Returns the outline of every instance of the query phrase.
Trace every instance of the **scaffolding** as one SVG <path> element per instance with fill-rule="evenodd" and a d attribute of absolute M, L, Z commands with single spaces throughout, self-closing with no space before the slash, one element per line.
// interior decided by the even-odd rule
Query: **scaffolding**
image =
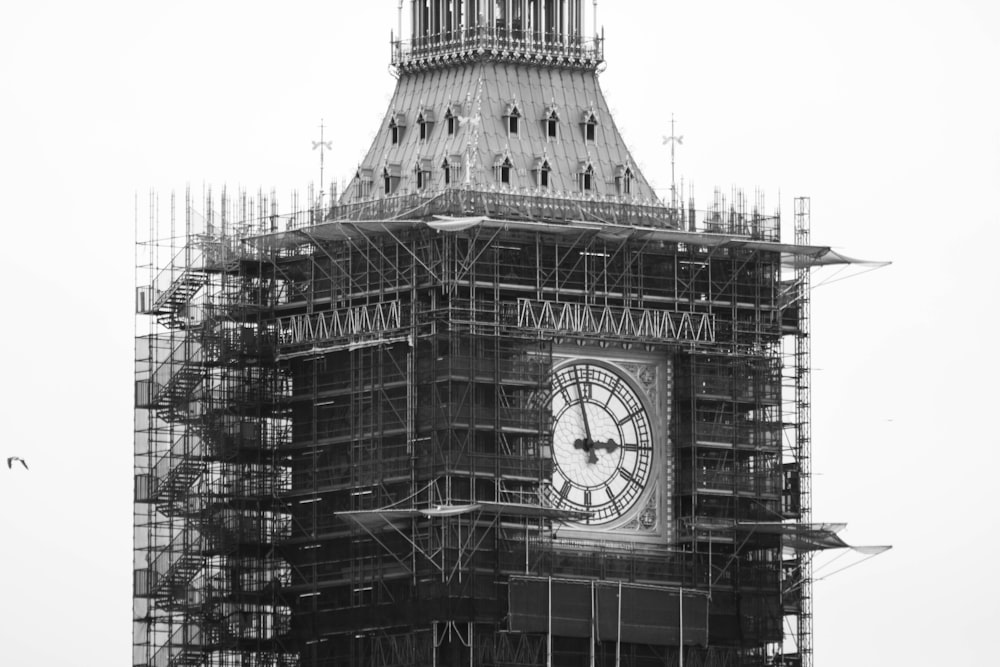
<path fill-rule="evenodd" d="M 782 254 L 816 252 L 807 245 L 808 209 L 796 205 L 797 244 L 780 244 L 780 215 L 764 213 L 763 200 L 717 194 L 707 210 L 645 206 L 457 188 L 428 195 L 409 195 L 329 208 L 293 205 L 281 213 L 273 194 L 171 198 L 165 221 L 154 194 L 137 253 L 135 626 L 133 665 L 240 667 L 594 664 L 731 667 L 808 661 L 811 613 L 807 584 L 792 598 L 782 592 L 790 576 L 808 577 L 808 558 L 783 551 L 781 536 L 752 526 L 808 519 L 808 275 L 782 279 Z M 671 453 L 658 539 L 563 530 L 581 517 L 552 505 L 545 489 L 552 476 L 551 374 L 555 358 L 574 350 L 585 356 L 644 354 L 670 365 L 669 421 L 660 425 Z M 680 608 L 652 631 L 620 609 Z M 794 616 L 798 653 L 785 656 L 783 620 Z M 794 409 L 784 402 L 789 377 L 796 391 Z"/>

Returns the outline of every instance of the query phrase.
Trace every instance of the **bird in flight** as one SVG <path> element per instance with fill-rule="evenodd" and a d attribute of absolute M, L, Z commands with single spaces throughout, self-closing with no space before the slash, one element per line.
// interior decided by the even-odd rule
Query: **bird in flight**
<path fill-rule="evenodd" d="M 17 456 L 11 456 L 7 458 L 7 464 L 9 469 L 12 469 L 13 463 L 16 461 L 20 462 L 21 464 L 26 470 L 29 469 L 27 463 L 21 458 Z"/>

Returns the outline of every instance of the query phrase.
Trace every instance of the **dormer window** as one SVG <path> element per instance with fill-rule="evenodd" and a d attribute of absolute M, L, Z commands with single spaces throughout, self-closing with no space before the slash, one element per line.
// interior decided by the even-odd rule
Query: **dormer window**
<path fill-rule="evenodd" d="M 591 142 L 595 141 L 596 133 L 596 127 L 598 123 L 596 114 L 591 111 L 586 111 L 581 124 L 583 131 L 585 142 Z"/>
<path fill-rule="evenodd" d="M 579 187 L 582 192 L 592 192 L 595 188 L 595 173 L 592 164 L 588 163 L 582 163 L 578 175 Z"/>
<path fill-rule="evenodd" d="M 559 116 L 554 108 L 547 111 L 543 121 L 545 129 L 546 138 L 551 141 L 558 138 L 558 134 Z"/>
<path fill-rule="evenodd" d="M 417 161 L 414 170 L 416 186 L 416 190 L 423 190 L 428 184 L 430 180 L 431 170 L 431 164 L 429 160 L 422 159 Z"/>
<path fill-rule="evenodd" d="M 594 139 L 597 135 L 597 116 L 589 113 L 583 123 L 583 137 L 584 141 L 594 141 Z"/>
<path fill-rule="evenodd" d="M 404 114 L 394 114 L 391 118 L 389 124 L 390 137 L 392 145 L 396 145 L 401 142 L 406 123 Z"/>
<path fill-rule="evenodd" d="M 516 104 L 511 104 L 505 114 L 505 120 L 507 125 L 508 135 L 517 135 L 519 132 L 519 121 L 522 115 Z"/>
<path fill-rule="evenodd" d="M 623 165 L 618 168 L 616 176 L 616 188 L 619 195 L 632 195 L 632 185 L 634 178 L 631 168 L 627 165 Z"/>
<path fill-rule="evenodd" d="M 446 111 L 445 116 L 446 126 L 448 135 L 452 136 L 456 133 L 457 125 L 458 125 L 457 118 L 455 114 L 454 115 L 450 106 Z"/>
<path fill-rule="evenodd" d="M 512 179 L 513 165 L 509 157 L 501 155 L 497 157 L 494 163 L 494 168 L 496 180 L 500 183 L 506 185 L 511 185 Z"/>
<path fill-rule="evenodd" d="M 400 169 L 399 165 L 387 165 L 382 172 L 384 194 L 389 195 L 394 194 L 398 188 L 400 180 Z"/>
<path fill-rule="evenodd" d="M 551 181 L 551 175 L 550 177 L 551 167 L 549 161 L 545 158 L 540 158 L 536 160 L 533 170 L 535 175 L 535 183 L 538 188 L 546 188 L 550 187 Z"/>
<path fill-rule="evenodd" d="M 356 173 L 355 177 L 357 184 L 357 189 L 359 197 L 364 198 L 372 197 L 374 186 L 373 174 L 371 169 L 359 169 Z"/>
<path fill-rule="evenodd" d="M 428 110 L 421 110 L 418 116 L 417 121 L 419 128 L 419 137 L 421 141 L 423 141 L 429 138 L 434 122 L 434 116 L 432 111 Z"/>
<path fill-rule="evenodd" d="M 454 155 L 445 158 L 441 166 L 443 172 L 444 184 L 447 186 L 460 181 L 460 170 L 462 162 L 460 155 Z"/>

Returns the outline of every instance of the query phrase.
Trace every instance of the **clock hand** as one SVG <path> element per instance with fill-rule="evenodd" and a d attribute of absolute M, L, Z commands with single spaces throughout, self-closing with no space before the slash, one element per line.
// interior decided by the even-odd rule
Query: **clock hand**
<path fill-rule="evenodd" d="M 610 453 L 616 450 L 618 446 L 616 442 L 613 439 L 609 439 L 605 442 L 593 442 L 590 447 L 589 452 L 589 457 L 588 462 L 592 464 L 596 464 L 599 460 L 595 450 L 603 449 Z"/>
<path fill-rule="evenodd" d="M 582 391 L 582 384 L 580 379 L 578 370 L 574 367 L 574 373 L 578 394 L 580 407 L 583 417 L 586 435 L 586 440 L 587 444 L 586 451 L 590 451 L 593 441 L 586 409 Z"/>
<path fill-rule="evenodd" d="M 609 439 L 605 442 L 597 442 L 593 443 L 592 448 L 595 449 L 603 449 L 610 453 L 615 451 L 618 446 L 614 439 Z"/>

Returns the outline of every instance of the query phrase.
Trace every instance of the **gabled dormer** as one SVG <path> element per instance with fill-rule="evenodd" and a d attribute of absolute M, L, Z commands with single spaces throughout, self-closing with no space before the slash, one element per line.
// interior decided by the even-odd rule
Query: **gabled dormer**
<path fill-rule="evenodd" d="M 385 196 L 396 194 L 399 188 L 401 177 L 401 168 L 399 164 L 390 164 L 386 163 L 383 167 L 382 172 L 383 188 L 383 192 Z"/>
<path fill-rule="evenodd" d="M 591 143 L 596 141 L 596 129 L 599 123 L 598 115 L 592 103 L 590 107 L 583 111 L 580 124 L 582 133 L 583 140 L 587 143 Z"/>
<path fill-rule="evenodd" d="M 423 190 L 429 186 L 432 170 L 432 160 L 424 158 L 418 158 L 414 166 L 414 177 L 415 189 L 419 191 Z"/>
<path fill-rule="evenodd" d="M 554 102 L 546 107 L 542 121 L 544 135 L 547 141 L 556 141 L 559 137 L 559 121 L 560 121 L 558 109 Z"/>
<path fill-rule="evenodd" d="M 392 145 L 397 145 L 401 143 L 407 122 L 405 113 L 395 112 L 391 115 L 388 127 L 390 135 L 390 141 Z"/>
<path fill-rule="evenodd" d="M 493 168 L 494 170 L 494 179 L 497 184 L 501 186 L 509 186 L 513 184 L 514 176 L 514 165 L 509 149 L 495 156 Z"/>
<path fill-rule="evenodd" d="M 460 117 L 462 114 L 462 108 L 460 103 L 452 103 L 447 106 L 443 116 L 445 125 L 445 129 L 448 136 L 452 136 L 456 135 L 459 127 Z"/>
<path fill-rule="evenodd" d="M 588 159 L 579 163 L 577 174 L 578 190 L 583 193 L 596 193 L 596 171 L 592 161 Z"/>
<path fill-rule="evenodd" d="M 515 99 L 507 105 L 503 115 L 504 121 L 508 136 L 517 136 L 521 130 L 521 120 L 523 116 L 515 97 Z"/>
<path fill-rule="evenodd" d="M 359 167 L 355 175 L 355 183 L 357 196 L 363 199 L 369 199 L 374 193 L 374 173 L 372 169 L 368 168 Z"/>
<path fill-rule="evenodd" d="M 421 107 L 418 112 L 416 121 L 418 126 L 419 138 L 422 141 L 429 139 L 435 120 L 435 115 L 433 110 Z"/>
<path fill-rule="evenodd" d="M 633 189 L 634 175 L 630 164 L 626 162 L 625 164 L 620 165 L 616 168 L 615 183 L 618 196 L 631 196 Z"/>
<path fill-rule="evenodd" d="M 442 173 L 442 179 L 445 186 L 450 186 L 461 182 L 462 155 L 449 155 L 445 156 L 441 164 Z"/>
<path fill-rule="evenodd" d="M 552 185 L 551 165 L 547 155 L 543 155 L 535 160 L 532 170 L 535 186 L 539 188 L 546 189 L 550 188 Z"/>

